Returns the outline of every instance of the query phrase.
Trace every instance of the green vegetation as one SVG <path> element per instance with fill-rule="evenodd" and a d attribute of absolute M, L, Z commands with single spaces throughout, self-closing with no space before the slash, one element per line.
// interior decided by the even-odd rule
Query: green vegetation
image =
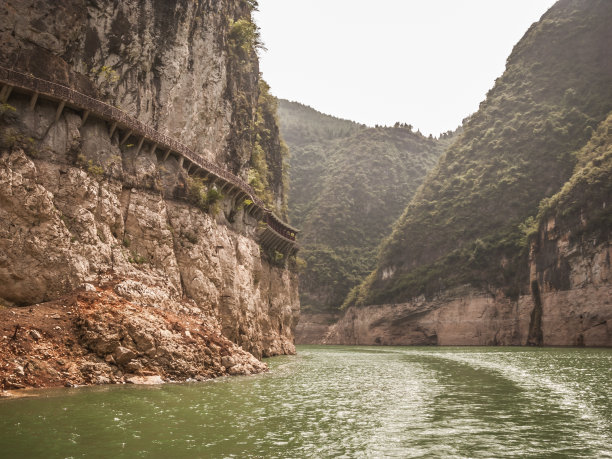
<path fill-rule="evenodd" d="M 87 172 L 99 179 L 100 178 L 104 175 L 104 170 L 102 166 L 98 165 L 94 165 L 92 159 L 87 162 Z"/>
<path fill-rule="evenodd" d="M 612 113 L 600 125 L 585 147 L 577 153 L 578 163 L 571 178 L 567 181 L 559 192 L 553 196 L 543 200 L 540 204 L 539 211 L 534 223 L 538 227 L 543 227 L 550 218 L 554 218 L 557 227 L 572 230 L 572 236 L 576 237 L 594 232 L 602 234 L 609 233 L 612 229 L 612 211 L 610 207 L 612 200 Z"/>
<path fill-rule="evenodd" d="M 277 120 L 277 101 L 269 92 L 269 87 L 258 72 L 257 52 L 263 48 L 258 27 L 251 19 L 251 13 L 259 7 L 256 0 L 244 0 L 240 17 L 229 18 L 227 36 L 228 40 L 227 81 L 229 82 L 225 96 L 232 106 L 232 127 L 228 142 L 228 149 L 230 153 L 229 166 L 233 171 L 239 173 L 246 165 L 250 166 L 247 179 L 259 197 L 281 217 L 286 218 L 287 208 L 287 171 L 285 162 L 288 155 L 288 149 L 280 137 Z M 234 218 L 234 214 L 230 214 L 230 219 Z"/>
<path fill-rule="evenodd" d="M 133 264 L 139 264 L 137 265 L 149 263 L 148 259 L 145 257 L 135 252 L 132 252 L 130 257 L 128 259 L 129 262 Z"/>
<path fill-rule="evenodd" d="M 297 147 L 306 146 L 310 144 L 339 138 L 348 137 L 367 127 L 351 121 L 338 118 L 318 112 L 312 108 L 296 102 L 290 102 L 282 99 L 278 101 L 279 114 L 282 122 L 282 134 L 284 139 L 291 147 L 292 152 Z"/>
<path fill-rule="evenodd" d="M 231 108 L 231 121 L 230 134 L 228 138 L 228 156 L 225 161 L 226 165 L 231 171 L 240 175 L 244 168 L 248 164 L 254 149 L 256 140 L 255 129 L 255 120 L 258 102 L 258 83 L 260 78 L 257 62 L 257 51 L 261 46 L 258 29 L 251 19 L 252 2 L 243 2 L 243 8 L 235 12 L 236 16 L 227 18 L 226 38 L 225 42 L 227 47 L 226 72 L 226 78 L 227 84 L 224 96 Z"/>
<path fill-rule="evenodd" d="M 2 132 L 0 146 L 11 149 L 19 148 L 23 149 L 25 153 L 35 158 L 39 152 L 36 146 L 36 141 L 31 137 L 26 137 L 13 128 L 7 128 L 3 127 Z"/>
<path fill-rule="evenodd" d="M 290 168 L 291 179 L 290 210 L 291 221 L 302 230 L 300 241 L 302 247 L 300 255 L 305 262 L 300 268 L 300 290 L 302 311 L 336 310 L 352 287 L 359 283 L 374 266 L 377 245 L 399 215 L 441 153 L 447 143 L 427 138 L 405 126 L 393 128 L 366 128 L 359 124 L 325 115 L 300 104 L 280 100 L 279 112 L 283 137 L 287 139 L 291 149 Z"/>
<path fill-rule="evenodd" d="M 212 215 L 217 215 L 219 211 L 219 204 L 223 197 L 223 196 L 214 185 L 210 186 L 207 184 L 205 179 L 199 177 L 189 176 L 188 181 L 187 200 L 192 204 L 204 211 Z"/>
<path fill-rule="evenodd" d="M 95 164 L 93 160 L 88 158 L 83 154 L 79 153 L 77 157 L 76 161 L 78 165 L 86 170 L 89 174 L 93 176 L 99 181 L 105 174 L 105 170 L 102 164 Z"/>
<path fill-rule="evenodd" d="M 270 94 L 268 84 L 261 78 L 259 84 L 259 93 L 255 125 L 255 140 L 251 157 L 251 169 L 249 173 L 249 183 L 255 190 L 258 196 L 282 218 L 287 218 L 288 167 L 287 163 L 289 151 L 279 132 L 277 113 L 277 99 Z"/>
<path fill-rule="evenodd" d="M 475 114 L 465 120 L 463 133 L 449 149 L 396 223 L 390 236 L 382 243 L 376 268 L 362 285 L 352 292 L 345 305 L 377 304 L 404 301 L 423 294 L 431 296 L 442 290 L 465 284 L 495 292 L 501 289 L 506 295 L 515 296 L 520 292 L 529 293 L 527 266 L 527 241 L 552 202 L 545 200 L 561 189 L 571 175 L 578 160 L 576 154 L 590 138 L 594 130 L 612 109 L 612 59 L 610 55 L 612 4 L 606 1 L 576 2 L 557 2 L 515 47 L 507 62 L 506 70 Z M 541 217 L 535 219 L 542 199 Z M 557 203 L 564 198 L 561 194 L 552 200 Z M 588 170 L 598 176 L 594 167 Z"/>
<path fill-rule="evenodd" d="M 3 103 L 1 104 L 0 105 L 0 120 L 7 121 L 14 121 L 16 118 L 17 109 L 13 106 L 7 103 Z"/>
<path fill-rule="evenodd" d="M 251 21 L 250 18 L 241 18 L 235 21 L 230 20 L 229 31 L 230 49 L 238 56 L 244 59 L 248 58 L 260 48 L 263 46 L 260 39 L 259 29 L 256 24 Z"/>
<path fill-rule="evenodd" d="M 119 76 L 116 71 L 109 66 L 103 65 L 105 66 L 100 67 L 98 73 L 103 76 L 106 82 L 116 83 L 119 79 Z"/>

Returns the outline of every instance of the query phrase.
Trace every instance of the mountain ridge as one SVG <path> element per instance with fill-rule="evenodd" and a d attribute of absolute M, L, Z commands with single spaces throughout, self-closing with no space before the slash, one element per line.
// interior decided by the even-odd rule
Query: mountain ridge
<path fill-rule="evenodd" d="M 321 113 L 302 104 L 279 100 L 279 116 L 281 131 L 291 150 L 290 167 L 291 190 L 289 204 L 291 221 L 301 229 L 302 258 L 306 262 L 301 275 L 301 300 L 304 311 L 337 311 L 348 291 L 362 279 L 373 267 L 377 245 L 448 143 L 451 139 L 438 140 L 412 131 L 411 127 L 397 123 L 395 127 L 369 127 Z"/>

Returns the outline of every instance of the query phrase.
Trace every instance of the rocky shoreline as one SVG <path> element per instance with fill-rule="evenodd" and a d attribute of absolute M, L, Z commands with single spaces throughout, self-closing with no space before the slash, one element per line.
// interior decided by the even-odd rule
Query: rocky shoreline
<path fill-rule="evenodd" d="M 0 309 L 0 338 L 3 344 L 0 353 L 0 387 L 4 390 L 66 386 L 133 383 L 140 384 L 187 381 L 201 381 L 225 375 L 247 375 L 266 371 L 268 366 L 222 335 L 220 326 L 206 317 L 189 301 L 174 305 L 182 311 L 177 313 L 143 300 L 153 289 L 138 282 L 127 280 L 113 280 L 98 286 L 86 284 L 71 294 L 58 300 L 31 306 Z"/>

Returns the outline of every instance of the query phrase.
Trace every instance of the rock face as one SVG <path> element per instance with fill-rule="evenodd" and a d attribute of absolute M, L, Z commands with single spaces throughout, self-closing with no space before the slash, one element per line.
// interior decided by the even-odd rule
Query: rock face
<path fill-rule="evenodd" d="M 124 188 L 125 181 L 99 178 L 77 167 L 61 162 L 30 158 L 21 149 L 0 156 L 0 193 L 2 221 L 0 225 L 1 267 L 0 298 L 17 305 L 26 305 L 52 300 L 86 282 L 98 283 L 111 275 L 142 281 L 141 296 L 156 304 L 171 303 L 184 297 L 192 298 L 203 311 L 218 317 L 226 335 L 258 356 L 293 352 L 292 333 L 299 308 L 295 275 L 287 269 L 276 267 L 263 260 L 260 248 L 254 239 L 256 222 L 241 211 L 232 224 L 225 222 L 225 213 L 214 217 L 182 201 L 163 198 L 163 192 L 141 188 Z M 66 136 L 78 137 L 79 129 L 70 130 L 68 120 L 64 128 L 50 129 L 48 136 L 57 138 L 41 156 L 65 157 L 66 151 L 57 151 L 58 146 L 66 145 Z M 83 140 L 80 154 L 88 155 L 86 144 L 100 146 L 100 142 Z M 146 165 L 139 170 L 155 169 L 154 159 L 139 158 Z M 129 182 L 143 183 L 137 177 L 130 177 Z M 67 118 L 77 122 L 78 118 L 69 114 Z"/>
<path fill-rule="evenodd" d="M 295 340 L 296 344 L 320 344 L 328 332 L 330 326 L 338 321 L 342 314 L 334 313 L 301 313 L 300 315 L 300 319 L 295 331 Z"/>
<path fill-rule="evenodd" d="M 255 54 L 237 60 L 233 58 L 229 33 L 230 24 L 240 18 L 248 18 L 250 13 L 248 2 L 236 0 L 204 1 L 183 0 L 171 2 L 157 0 L 112 2 L 91 0 L 86 1 L 70 0 L 59 5 L 51 1 L 25 0 L 6 0 L 0 20 L 0 36 L 3 46 L 0 56 L 0 63 L 46 79 L 62 83 L 84 92 L 96 92 L 100 98 L 120 108 L 160 131 L 177 138 L 207 158 L 239 172 L 249 161 L 251 140 L 247 135 L 237 136 L 244 131 L 244 117 L 252 116 L 257 99 L 258 66 Z"/>
<path fill-rule="evenodd" d="M 191 311 L 177 313 L 158 307 L 127 300 L 125 296 L 139 291 L 137 282 L 120 282 L 116 280 L 101 287 L 87 290 L 81 288 L 75 293 L 57 301 L 34 306 L 31 311 L 23 308 L 0 311 L 3 351 L 0 355 L 3 370 L 1 382 L 4 388 L 13 389 L 45 386 L 119 383 L 150 384 L 184 379 L 203 380 L 227 374 L 251 374 L 266 370 L 266 365 L 225 337 L 206 320 L 202 320 L 199 310 L 186 302 L 183 306 Z"/>
<path fill-rule="evenodd" d="M 475 290 L 455 290 L 433 300 L 420 298 L 407 303 L 370 306 L 361 308 L 351 307 L 340 320 L 316 336 L 307 335 L 298 342 L 334 344 L 393 345 L 538 345 L 561 346 L 612 346 L 612 272 L 610 260 L 612 253 L 608 237 L 593 237 L 572 241 L 571 233 L 558 230 L 553 220 L 540 231 L 531 253 L 532 293 L 513 301 L 501 293 L 495 296 Z"/>
<path fill-rule="evenodd" d="M 107 123 L 93 116 L 83 123 L 80 115 L 66 108 L 55 121 L 56 105 L 41 99 L 32 111 L 27 96 L 13 93 L 0 112 L 0 306 L 19 315 L 18 326 L 30 333 L 18 334 L 4 357 L 12 362 L 23 350 L 16 344 L 19 338 L 40 346 L 48 337 L 44 333 L 36 340 L 38 304 L 52 301 L 61 316 L 63 305 L 74 304 L 68 331 L 54 343 L 60 348 L 78 345 L 82 364 L 91 360 L 99 369 L 91 373 L 77 369 L 67 381 L 75 384 L 124 381 L 130 375 L 179 379 L 261 371 L 265 366 L 249 358 L 294 353 L 293 334 L 299 312 L 296 275 L 286 262 L 271 261 L 259 246 L 256 236 L 258 222 L 228 197 L 204 209 L 189 202 L 192 180 L 175 159 L 119 142 Z M 252 124 L 258 98 L 258 67 L 252 43 L 232 42 L 232 23 L 251 24 L 249 1 L 196 1 L 162 2 L 153 0 L 145 3 L 93 1 L 67 3 L 7 1 L 0 23 L 0 64 L 68 85 L 113 104 L 160 131 L 181 140 L 199 154 L 244 178 L 248 176 L 252 146 Z M 17 384 L 59 384 L 61 379 L 37 378 L 34 374 Z M 101 297 L 87 300 L 95 308 L 84 308 L 82 299 L 69 300 L 74 291 Z M 0 380 L 14 376 L 10 365 L 0 371 Z M 236 362 L 228 367 L 220 362 L 225 354 Z M 201 343 L 213 337 L 219 350 Z M 78 290 L 86 282 L 88 291 Z"/>

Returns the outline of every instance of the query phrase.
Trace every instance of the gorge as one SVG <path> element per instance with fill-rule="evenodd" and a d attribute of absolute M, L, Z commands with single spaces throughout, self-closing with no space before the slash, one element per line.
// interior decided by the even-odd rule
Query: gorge
<path fill-rule="evenodd" d="M 441 155 L 432 170 L 422 170 L 410 193 L 393 203 L 399 208 L 392 229 L 380 228 L 385 237 L 371 246 L 366 258 L 371 262 L 353 275 L 351 292 L 325 304 L 307 296 L 311 288 L 320 295 L 328 285 L 336 285 L 337 262 L 319 248 L 311 249 L 310 239 L 322 240 L 304 219 L 305 255 L 316 249 L 301 279 L 301 303 L 321 306 L 304 310 L 298 329 L 298 343 L 417 345 L 563 345 L 612 346 L 610 267 L 610 117 L 612 106 L 612 34 L 607 25 L 612 18 L 610 4 L 604 1 L 585 2 L 560 0 L 530 28 L 511 53 L 504 72 L 475 113 L 466 118 L 459 131 L 433 139 Z M 281 103 L 281 128 L 297 158 L 291 158 L 292 183 L 319 185 L 310 179 L 311 169 L 302 168 L 301 162 L 315 151 L 339 163 L 342 154 L 322 133 L 317 133 L 313 115 L 301 114 L 304 123 L 317 138 L 300 139 L 293 136 L 296 114 L 288 113 Z M 352 146 L 335 188 L 351 188 L 351 177 L 360 175 L 360 165 L 351 163 L 353 155 L 366 151 L 363 129 L 355 133 L 336 123 L 326 122 L 344 137 L 338 142 Z M 376 183 L 360 180 L 369 195 L 336 211 L 343 217 L 370 207 L 391 213 L 389 197 L 383 202 L 375 194 L 392 182 L 386 177 Z M 337 193 L 312 198 L 289 209 L 295 219 L 304 209 L 313 216 L 320 212 L 320 198 L 329 206 L 336 200 Z M 338 222 L 328 231 L 341 235 L 346 228 Z M 321 285 L 311 287 L 312 271 L 318 272 Z M 369 222 L 365 217 L 362 226 L 370 230 L 383 221 Z M 376 133 L 406 129 L 398 125 L 394 128 L 376 128 Z M 351 221 L 348 229 L 357 230 L 361 221 Z M 416 146 L 416 153 L 425 154 L 426 146 Z"/>
<path fill-rule="evenodd" d="M 72 0 L 57 7 L 25 1 L 8 1 L 0 27 L 3 46 L 0 58 L 0 214 L 0 315 L 5 352 L 0 356 L 2 388 L 198 379 L 266 371 L 261 357 L 295 353 L 294 333 L 298 343 L 389 345 L 532 345 L 612 346 L 610 272 L 610 118 L 612 111 L 609 3 L 561 0 L 530 28 L 511 53 L 504 72 L 475 113 L 464 119 L 462 125 L 437 137 L 426 136 L 406 123 L 372 127 L 326 115 L 299 103 L 276 99 L 260 74 L 257 52 L 263 45 L 251 16 L 258 2 L 242 0 L 123 3 Z"/>
<path fill-rule="evenodd" d="M 380 88 L 390 84 L 388 60 L 402 61 L 405 79 L 390 97 L 434 87 L 413 87 L 412 73 L 449 85 L 462 71 L 476 75 L 463 37 L 450 33 L 452 21 L 467 31 L 472 3 L 449 1 L 363 3 L 350 0 L 295 2 L 244 0 L 3 0 L 0 10 L 0 457 L 612 457 L 612 3 L 608 0 L 504 1 L 478 3 L 487 26 L 511 22 L 509 10 L 531 23 L 527 8 L 543 14 L 518 41 L 481 104 L 456 127 L 436 135 L 421 133 L 423 118 L 374 126 L 330 115 L 299 102 L 277 97 L 280 84 L 267 72 L 261 12 L 273 4 L 283 43 L 301 61 L 294 67 L 281 59 L 281 75 L 329 97 L 370 70 L 377 80 L 358 87 L 346 103 L 392 111 Z M 452 102 L 448 96 L 440 107 L 427 98 L 427 114 L 440 118 Z M 447 43 L 442 52 L 430 52 L 432 36 Z M 483 31 L 477 45 L 496 37 Z"/>

